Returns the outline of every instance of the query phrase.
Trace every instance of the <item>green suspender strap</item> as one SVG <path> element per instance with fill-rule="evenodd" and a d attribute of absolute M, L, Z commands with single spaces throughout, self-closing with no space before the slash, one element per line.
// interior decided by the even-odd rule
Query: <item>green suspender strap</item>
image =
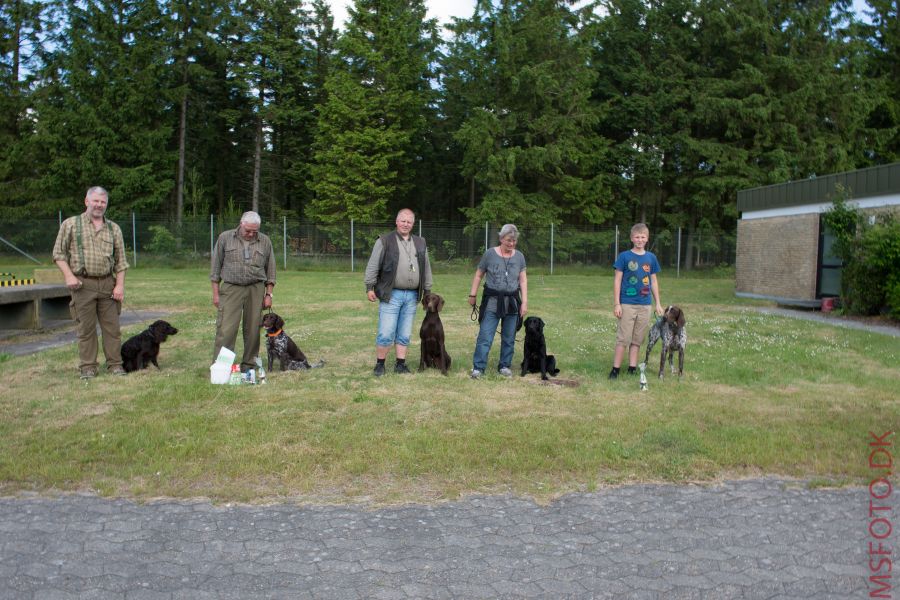
<path fill-rule="evenodd" d="M 80 214 L 76 219 L 77 224 L 76 237 L 76 243 L 79 255 L 79 263 L 83 274 L 87 274 L 84 252 L 83 241 L 83 226 Z"/>
<path fill-rule="evenodd" d="M 81 268 L 85 275 L 87 274 L 84 252 L 83 237 L 83 225 L 81 216 L 79 215 L 76 220 L 77 225 L 76 230 L 76 243 L 78 251 Z M 115 240 L 110 222 L 106 221 L 107 228 L 109 232 L 113 245 L 113 257 L 115 257 Z"/>

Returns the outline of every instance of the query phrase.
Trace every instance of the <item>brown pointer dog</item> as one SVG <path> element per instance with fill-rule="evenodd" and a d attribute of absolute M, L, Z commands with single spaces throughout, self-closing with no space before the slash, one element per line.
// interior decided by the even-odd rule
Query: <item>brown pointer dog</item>
<path fill-rule="evenodd" d="M 425 316 L 420 328 L 421 352 L 419 371 L 423 371 L 427 367 L 438 368 L 443 375 L 447 375 L 451 362 L 451 358 L 445 350 L 445 336 L 443 326 L 439 314 L 444 304 L 443 298 L 436 294 L 429 292 L 423 296 L 422 303 L 425 310 Z"/>

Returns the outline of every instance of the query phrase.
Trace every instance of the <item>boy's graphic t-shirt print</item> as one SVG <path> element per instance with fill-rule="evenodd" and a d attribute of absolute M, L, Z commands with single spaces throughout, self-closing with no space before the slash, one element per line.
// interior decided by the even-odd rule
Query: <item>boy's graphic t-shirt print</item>
<path fill-rule="evenodd" d="M 659 268 L 656 256 L 647 251 L 644 255 L 636 255 L 631 251 L 627 251 L 620 254 L 615 264 L 615 269 L 623 271 L 621 296 L 620 302 L 630 304 L 651 304 L 651 280 L 650 275 L 658 272 Z"/>

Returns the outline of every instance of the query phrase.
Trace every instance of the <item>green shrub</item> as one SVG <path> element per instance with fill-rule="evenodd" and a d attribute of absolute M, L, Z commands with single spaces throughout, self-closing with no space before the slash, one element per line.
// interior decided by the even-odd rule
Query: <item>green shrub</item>
<path fill-rule="evenodd" d="M 835 235 L 834 254 L 843 261 L 841 291 L 842 304 L 850 314 L 872 315 L 885 312 L 900 319 L 900 224 L 893 213 L 880 214 L 873 222 L 869 222 L 861 211 L 848 207 L 842 195 L 835 199 L 833 208 L 824 215 L 824 221 Z"/>
<path fill-rule="evenodd" d="M 161 225 L 153 225 L 148 228 L 152 235 L 151 240 L 145 247 L 145 250 L 152 253 L 171 256 L 175 256 L 180 253 L 179 242 L 177 238 L 165 227 Z"/>

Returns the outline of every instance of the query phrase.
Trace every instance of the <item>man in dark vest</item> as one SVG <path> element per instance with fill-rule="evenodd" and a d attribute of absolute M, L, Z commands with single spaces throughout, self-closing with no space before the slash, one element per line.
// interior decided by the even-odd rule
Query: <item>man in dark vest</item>
<path fill-rule="evenodd" d="M 385 371 L 385 360 L 392 346 L 396 343 L 396 360 L 394 372 L 399 374 L 410 373 L 405 361 L 417 306 L 423 295 L 432 288 L 432 275 L 425 240 L 411 233 L 416 217 L 410 209 L 402 209 L 396 216 L 396 231 L 380 236 L 374 246 L 366 268 L 364 280 L 369 301 L 380 300 L 378 330 L 376 338 L 376 363 L 373 374 L 380 377 Z"/>

